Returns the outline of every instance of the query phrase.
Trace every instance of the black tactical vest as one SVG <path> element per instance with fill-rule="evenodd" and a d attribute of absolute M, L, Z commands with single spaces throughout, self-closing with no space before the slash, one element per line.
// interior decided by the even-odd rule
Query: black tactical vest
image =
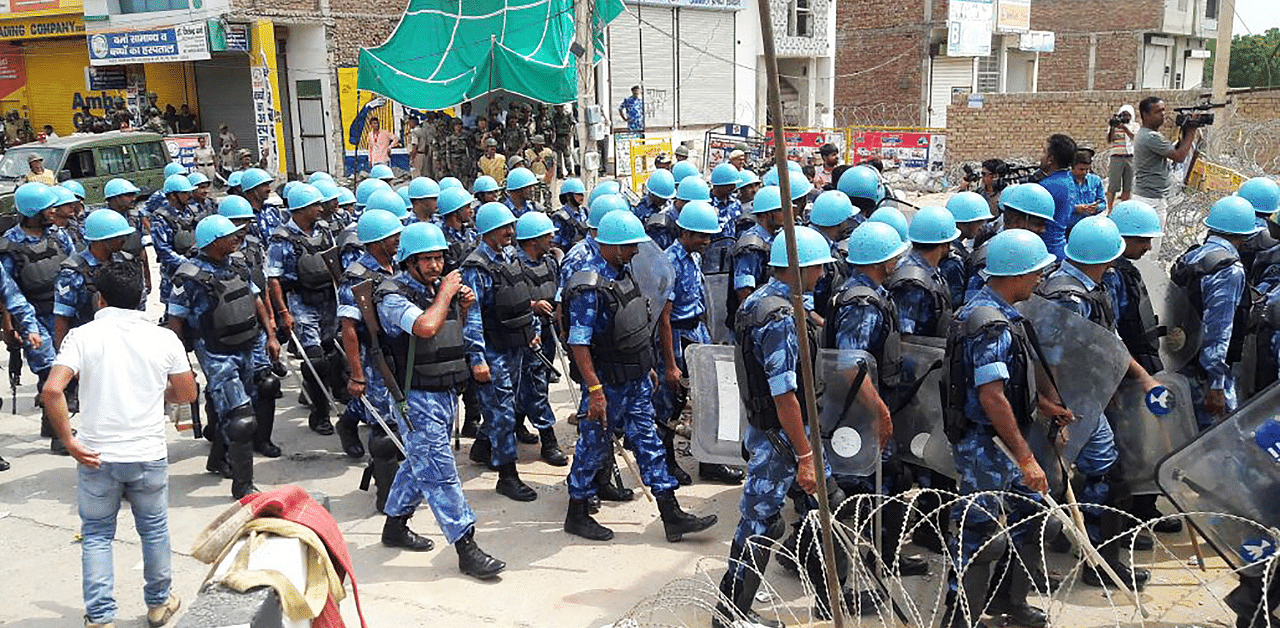
<path fill-rule="evenodd" d="M 312 235 L 308 236 L 285 225 L 278 227 L 272 235 L 290 243 L 294 248 L 296 256 L 296 280 L 283 283 L 282 287 L 288 291 L 298 293 L 306 303 L 315 304 L 333 298 L 333 279 L 323 255 L 333 247 L 332 236 L 322 224 L 315 224 Z"/>
<path fill-rule="evenodd" d="M 175 253 L 186 256 L 195 248 L 195 228 L 199 218 L 193 213 L 180 217 L 171 206 L 166 203 L 154 212 L 167 223 L 173 231 L 171 246 Z"/>
<path fill-rule="evenodd" d="M 455 239 L 449 236 L 446 231 L 446 237 L 448 240 L 448 247 L 445 251 L 444 256 L 444 273 L 447 273 L 460 267 L 477 246 L 477 241 L 475 237 L 464 239 Z"/>
<path fill-rule="evenodd" d="M 867 347 L 866 350 L 876 359 L 879 379 L 879 389 L 882 395 L 892 394 L 901 383 L 902 359 L 901 338 L 896 309 L 891 300 L 882 296 L 876 288 L 855 284 L 846 284 L 840 288 L 832 298 L 831 309 L 832 314 L 823 330 L 823 346 L 827 348 L 837 348 L 836 336 L 840 319 L 847 308 L 854 306 L 864 307 L 871 306 L 879 312 L 886 328 L 877 335 L 884 339 L 880 346 Z"/>
<path fill-rule="evenodd" d="M 247 351 L 253 347 L 258 338 L 257 297 L 252 293 L 250 271 L 241 258 L 229 257 L 226 265 L 215 274 L 192 263 L 183 263 L 176 273 L 177 280 L 184 283 L 190 282 L 200 285 L 214 301 L 214 306 L 200 316 L 199 332 L 209 352 L 226 355 Z"/>
<path fill-rule="evenodd" d="M 1277 265 L 1280 265 L 1280 245 L 1276 245 L 1256 253 L 1253 262 L 1252 267 L 1246 269 L 1248 281 L 1251 285 L 1259 285 L 1268 273 L 1268 270 Z"/>
<path fill-rule="evenodd" d="M 121 250 L 127 253 L 133 257 L 140 260 L 143 254 L 143 236 L 145 228 L 138 209 L 132 208 L 123 214 L 130 226 L 134 228 L 133 232 L 127 236 Z"/>
<path fill-rule="evenodd" d="M 87 297 L 88 311 L 78 311 L 71 321 L 70 328 L 74 328 L 92 321 L 98 308 L 98 292 L 95 281 L 95 276 L 102 263 L 98 266 L 91 266 L 81 253 L 75 253 L 62 261 L 61 268 L 70 270 L 79 274 L 83 278 L 82 289 Z M 111 262 L 120 261 L 133 261 L 134 257 L 125 252 L 121 251 L 112 255 Z"/>
<path fill-rule="evenodd" d="M 38 314 L 44 315 L 51 314 L 53 310 L 57 276 L 63 262 L 73 252 L 64 250 L 50 231 L 46 230 L 45 234 L 38 243 L 19 243 L 4 239 L 0 244 L 0 250 L 13 256 L 15 279 L 19 289 Z"/>
<path fill-rule="evenodd" d="M 265 244 L 254 235 L 246 232 L 244 236 L 243 246 L 234 254 L 241 257 L 251 272 L 251 279 L 263 294 L 266 294 L 265 259 Z"/>
<path fill-rule="evenodd" d="M 407 369 L 412 368 L 410 379 L 410 389 L 436 392 L 455 391 L 463 385 L 470 376 L 463 333 L 464 323 L 460 318 L 456 299 L 450 305 L 446 319 L 432 338 L 417 338 L 413 340 L 414 348 L 411 364 L 409 354 L 410 334 L 402 333 L 393 338 L 383 332 L 381 339 L 385 354 L 390 356 L 393 370 L 399 385 L 404 385 Z M 420 293 L 392 278 L 387 278 L 377 285 L 374 291 L 374 302 L 380 302 L 389 294 L 398 294 L 425 310 L 432 305 L 434 298 L 424 293 Z"/>
<path fill-rule="evenodd" d="M 1239 256 L 1246 273 L 1246 277 L 1252 277 L 1254 273 L 1254 268 L 1259 254 L 1280 244 L 1277 240 L 1273 238 L 1268 229 L 1263 229 L 1245 240 L 1239 248 Z"/>
<path fill-rule="evenodd" d="M 1114 308 L 1103 284 L 1099 282 L 1090 290 L 1077 278 L 1064 272 L 1054 274 L 1040 284 L 1036 290 L 1037 294 L 1051 301 L 1065 301 L 1073 297 L 1089 304 L 1090 308 L 1088 320 L 1108 330 L 1116 330 L 1116 319 Z"/>
<path fill-rule="evenodd" d="M 1116 313 L 1117 331 L 1131 354 L 1148 373 L 1156 373 L 1164 369 L 1159 353 L 1159 339 L 1162 334 L 1147 289 L 1139 271 L 1130 260 L 1121 256 L 1113 266 L 1125 295 L 1125 307 Z"/>
<path fill-rule="evenodd" d="M 673 241 L 678 231 L 678 226 L 676 222 L 667 211 L 659 211 L 647 216 L 644 222 L 644 227 L 647 234 L 654 239 L 667 238 Z"/>
<path fill-rule="evenodd" d="M 492 282 L 493 301 L 491 305 L 481 310 L 486 343 L 493 349 L 504 350 L 528 346 L 534 337 L 531 287 L 521 263 L 517 261 L 508 263 L 493 260 L 476 249 L 462 263 L 462 268 L 478 268 L 490 275 Z"/>
<path fill-rule="evenodd" d="M 945 338 L 953 316 L 953 307 L 950 289 L 944 281 L 940 281 L 936 270 L 932 271 L 915 264 L 904 263 L 899 266 L 885 284 L 891 295 L 911 287 L 917 288 L 929 294 L 933 302 L 932 310 L 935 314 L 934 327 L 927 329 L 916 328 L 916 334 L 923 336 Z"/>
<path fill-rule="evenodd" d="M 1012 335 L 1011 357 L 1007 365 L 1009 376 L 1004 382 L 1004 392 L 1018 424 L 1024 431 L 1031 421 L 1036 399 L 1036 389 L 1034 368 L 1035 356 L 1023 319 L 1015 324 L 996 308 L 989 306 L 979 306 L 972 310 L 967 319 L 957 320 L 948 333 L 946 351 L 948 357 L 944 405 L 944 427 L 949 440 L 954 443 L 959 441 L 970 426 L 970 422 L 963 412 L 968 392 L 975 389 L 972 367 L 965 364 L 964 347 L 971 339 L 982 336 L 992 340 L 1006 330 Z"/>
<path fill-rule="evenodd" d="M 748 415 L 748 423 L 757 429 L 766 430 L 781 428 L 781 423 L 763 364 L 757 355 L 752 331 L 772 322 L 793 316 L 793 308 L 788 299 L 780 296 L 769 296 L 760 299 L 742 311 L 737 319 L 738 326 L 734 329 L 737 342 L 735 353 L 740 396 Z M 817 334 L 812 324 L 806 319 L 805 339 L 809 344 L 812 363 L 811 373 L 816 370 Z M 797 392 L 812 386 L 803 380 L 802 369 L 797 365 L 795 370 L 797 375 Z M 800 403 L 801 416 L 805 424 L 809 424 L 806 404 Z"/>
<path fill-rule="evenodd" d="M 558 222 L 566 228 L 570 244 L 575 244 L 583 238 L 587 234 L 589 227 L 586 223 L 580 221 L 573 216 L 566 210 L 565 206 L 561 206 L 552 216 Z"/>
<path fill-rule="evenodd" d="M 521 261 L 530 287 L 530 296 L 533 301 L 543 300 L 550 303 L 554 301 L 558 285 L 559 265 L 553 255 L 545 254 L 540 260 L 531 265 Z"/>
<path fill-rule="evenodd" d="M 769 280 L 767 263 L 770 252 L 770 244 L 756 233 L 748 232 L 738 238 L 733 247 L 731 255 L 731 260 L 748 251 L 762 252 L 766 262 L 760 276 L 755 277 L 756 287 L 762 286 Z M 735 320 L 740 302 L 731 276 L 728 286 L 726 295 L 727 305 L 726 326 L 732 330 L 736 327 Z M 732 273 L 732 260 L 728 271 Z"/>
<path fill-rule="evenodd" d="M 1192 305 L 1202 313 L 1206 310 L 1202 292 L 1202 280 L 1223 270 L 1240 261 L 1234 252 L 1215 246 L 1198 261 L 1193 264 L 1187 263 L 1188 256 L 1199 246 L 1192 246 L 1176 261 L 1170 271 L 1171 281 L 1185 290 Z M 1252 289 L 1246 282 L 1245 289 L 1235 307 L 1231 337 L 1229 342 L 1226 360 L 1229 364 L 1237 362 L 1242 358 L 1245 337 L 1250 333 L 1250 314 L 1252 303 Z M 1200 365 L 1197 358 L 1193 363 Z"/>
<path fill-rule="evenodd" d="M 649 319 L 647 301 L 628 271 L 624 270 L 612 281 L 603 279 L 598 273 L 591 271 L 578 271 L 571 276 L 565 288 L 564 303 L 568 303 L 581 292 L 593 290 L 597 293 L 597 307 L 600 312 L 607 311 L 613 314 L 610 324 L 603 334 L 593 338 L 590 350 L 597 376 L 604 384 L 618 384 L 648 376 L 655 363 L 653 346 L 654 334 Z M 581 377 L 575 363 L 571 369 L 571 377 L 580 383 Z M 565 307 L 563 316 L 567 319 L 569 307 Z M 566 330 L 569 323 L 565 320 Z"/>

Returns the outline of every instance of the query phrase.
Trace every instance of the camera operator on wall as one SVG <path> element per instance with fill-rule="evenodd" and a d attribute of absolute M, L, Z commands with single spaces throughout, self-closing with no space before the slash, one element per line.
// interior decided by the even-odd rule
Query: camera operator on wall
<path fill-rule="evenodd" d="M 1131 199 L 1134 180 L 1133 158 L 1134 139 L 1139 126 L 1133 121 L 1134 110 L 1131 104 L 1124 104 L 1110 120 L 1107 141 L 1110 147 L 1108 178 L 1106 194 L 1107 207 L 1114 207 L 1117 192 L 1122 201 Z"/>

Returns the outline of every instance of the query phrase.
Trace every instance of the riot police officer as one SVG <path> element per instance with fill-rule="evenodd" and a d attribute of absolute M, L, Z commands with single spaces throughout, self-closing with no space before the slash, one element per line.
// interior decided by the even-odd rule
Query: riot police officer
<path fill-rule="evenodd" d="M 268 356 L 278 358 L 280 348 L 259 289 L 252 281 L 250 269 L 235 254 L 239 249 L 242 229 L 222 215 L 205 217 L 196 227 L 196 246 L 200 253 L 181 266 L 175 277 L 175 286 L 167 303 L 168 325 L 181 339 L 189 328 L 194 336 L 195 352 L 207 379 L 210 396 L 218 418 L 217 432 L 206 467 L 217 472 L 225 465 L 232 480 L 231 494 L 237 500 L 258 490 L 253 482 L 252 450 L 257 427 L 252 403 L 257 391 L 253 383 L 253 350 L 259 336 L 259 325 L 266 331 Z"/>
<path fill-rule="evenodd" d="M 716 208 L 722 228 L 721 237 L 737 238 L 740 234 L 740 219 L 743 215 L 741 204 L 734 194 L 740 179 L 740 171 L 730 163 L 725 162 L 718 165 L 713 169 L 710 179 L 710 203 Z M 792 187 L 799 187 L 798 182 L 792 179 Z"/>
<path fill-rule="evenodd" d="M 728 323 L 732 329 L 738 307 L 756 288 L 768 281 L 770 248 L 774 236 L 782 226 L 782 201 L 778 186 L 769 185 L 761 188 L 753 205 L 753 214 L 756 224 L 738 237 L 732 252 L 732 281 L 728 296 Z"/>
<path fill-rule="evenodd" d="M 736 186 L 735 191 L 738 200 L 743 214 L 749 215 L 752 210 L 752 206 L 755 196 L 762 184 L 760 177 L 749 169 L 745 169 L 740 172 L 740 179 Z"/>
<path fill-rule="evenodd" d="M 216 203 L 210 196 L 212 189 L 212 183 L 206 175 L 198 171 L 187 174 L 187 178 L 193 187 L 190 202 L 198 218 L 216 213 Z"/>
<path fill-rule="evenodd" d="M 1237 191 L 1236 195 L 1250 202 L 1255 212 L 1255 222 L 1260 229 L 1242 244 L 1239 251 L 1240 257 L 1248 278 L 1254 281 L 1258 274 L 1255 270 L 1255 259 L 1262 251 L 1274 248 L 1279 243 L 1273 234 L 1280 231 L 1280 226 L 1271 220 L 1272 215 L 1280 208 L 1280 184 L 1267 177 L 1254 177 L 1244 182 Z"/>
<path fill-rule="evenodd" d="M 917 212 L 909 228 L 908 234 L 912 250 L 902 261 L 885 284 L 897 309 L 899 328 L 903 334 L 945 338 L 953 310 L 952 295 L 946 280 L 941 273 L 940 263 L 950 252 L 952 242 L 961 235 L 950 212 L 941 207 L 924 207 Z"/>
<path fill-rule="evenodd" d="M 494 178 L 488 175 L 482 175 L 477 177 L 472 187 L 472 193 L 481 204 L 498 201 L 502 193 L 502 189 Z"/>
<path fill-rule="evenodd" d="M 161 271 L 160 297 L 163 302 L 167 302 L 172 284 L 172 278 L 180 266 L 187 262 L 194 246 L 194 231 L 198 218 L 195 207 L 191 206 L 191 196 L 194 189 L 186 175 L 176 174 L 166 178 L 164 185 L 165 203 L 150 213 L 152 242 Z"/>
<path fill-rule="evenodd" d="M 541 443 L 540 456 L 548 464 L 559 467 L 567 466 L 568 461 L 560 447 L 554 430 L 555 416 L 548 399 L 551 370 L 548 366 L 555 357 L 557 341 L 552 318 L 559 285 L 559 261 L 552 251 L 551 239 L 556 230 L 550 219 L 543 212 L 527 212 L 517 220 L 515 257 L 523 266 L 528 281 L 533 308 L 540 321 L 540 347 L 524 347 L 523 370 L 518 382 L 516 423 L 523 438 L 523 422 L 527 417 L 539 434 L 527 440 Z"/>
<path fill-rule="evenodd" d="M 856 226 L 868 220 L 884 198 L 884 188 L 878 172 L 869 166 L 860 165 L 846 170 L 842 173 L 837 182 L 837 189 L 847 195 L 858 210 L 853 219 Z"/>
<path fill-rule="evenodd" d="M 974 248 L 974 242 L 979 232 L 992 218 L 990 206 L 982 196 L 974 192 L 965 191 L 955 194 L 947 201 L 946 208 L 952 215 L 961 235 L 953 241 L 949 253 L 943 257 L 938 266 L 950 289 L 953 309 L 963 306 L 968 277 L 966 270 L 968 259 Z"/>
<path fill-rule="evenodd" d="M 475 249 L 463 260 L 461 268 L 464 283 L 475 293 L 477 307 L 468 312 L 465 329 L 468 359 L 477 387 L 483 421 L 470 455 L 473 460 L 485 460 L 500 472 L 496 492 L 516 501 L 534 501 L 538 493 L 520 480 L 516 465 L 516 440 L 515 419 L 517 387 L 524 370 L 525 348 L 537 345 L 539 323 L 534 314 L 529 284 L 524 271 L 508 250 L 513 238 L 516 219 L 509 208 L 499 202 L 482 205 L 476 216 L 476 226 L 481 238 Z"/>
<path fill-rule="evenodd" d="M 1020 229 L 1030 231 L 1038 235 L 1043 233 L 1047 222 L 1054 219 L 1055 204 L 1052 195 L 1037 183 L 1024 183 L 1005 188 L 1000 197 L 1001 211 L 999 230 L 1010 229 Z M 986 267 L 988 253 L 984 242 L 969 256 L 966 271 L 966 290 L 964 299 L 966 303 L 981 289 L 985 282 L 982 272 Z"/>
<path fill-rule="evenodd" d="M 645 224 L 652 215 L 664 212 L 670 205 L 671 199 L 675 197 L 676 183 L 670 172 L 663 169 L 659 169 L 651 173 L 645 184 L 646 194 L 633 208 L 633 213 Z"/>
<path fill-rule="evenodd" d="M 85 222 L 85 236 L 88 243 L 87 248 L 71 255 L 63 261 L 57 277 L 53 312 L 55 316 L 54 337 L 55 346 L 59 346 L 68 331 L 92 320 L 97 309 L 97 293 L 93 280 L 97 268 L 121 251 L 128 237 L 137 232 L 122 215 L 109 209 L 101 209 L 91 213 Z"/>
<path fill-rule="evenodd" d="M 485 581 L 497 576 L 506 565 L 481 550 L 474 540 L 476 518 L 463 493 L 448 435 L 456 414 L 457 388 L 469 377 L 462 323 L 468 310 L 476 306 L 474 295 L 455 270 L 442 277 L 444 251 L 448 246 L 438 226 L 421 222 L 404 229 L 396 256 L 402 270 L 379 285 L 375 292 L 378 318 L 387 352 L 392 358 L 397 379 L 407 380 L 407 416 L 397 415 L 407 458 L 396 473 L 384 510 L 387 517 L 382 534 L 383 545 L 418 551 L 429 551 L 434 544 L 408 529 L 408 521 L 423 498 L 427 500 L 447 541 L 455 547 L 462 573 Z"/>
<path fill-rule="evenodd" d="M 144 215 L 150 216 L 166 203 L 168 194 L 162 187 L 154 192 L 147 199 L 144 204 L 143 211 Z M 188 170 L 180 163 L 176 162 L 171 162 L 166 164 L 163 170 L 163 176 L 166 181 L 175 174 L 186 175 Z"/>
<path fill-rule="evenodd" d="M 427 177 L 417 177 L 409 182 L 408 193 L 412 206 L 411 210 L 414 215 L 413 222 L 436 222 L 437 200 L 440 194 L 440 188 L 436 181 Z"/>
<path fill-rule="evenodd" d="M 650 373 L 654 365 L 652 337 L 647 303 L 630 274 L 629 263 L 638 251 L 638 244 L 649 240 L 639 220 L 628 211 L 611 211 L 600 218 L 596 242 L 600 250 L 575 269 L 563 289 L 567 339 L 575 369 L 572 375 L 582 386 L 578 443 L 568 480 L 570 500 L 564 526 L 566 532 L 591 540 L 606 541 L 614 534 L 590 516 L 588 500 L 597 493 L 596 475 L 611 450 L 606 443 L 620 433 L 626 433 L 626 444 L 635 454 L 643 478 L 657 501 L 667 541 L 676 543 L 685 535 L 705 530 L 716 523 L 715 514 L 700 518 L 681 510 L 673 490 L 679 485 L 669 474 L 655 429 Z"/>
<path fill-rule="evenodd" d="M 256 225 L 250 227 L 250 231 L 256 231 L 256 235 L 266 242 L 274 232 L 288 220 L 287 216 L 278 207 L 268 204 L 268 200 L 271 195 L 272 176 L 264 170 L 257 168 L 251 168 L 244 170 L 240 179 L 242 195 L 250 204 L 258 218 Z"/>
<path fill-rule="evenodd" d="M 506 182 L 507 197 L 503 202 L 516 218 L 529 211 L 541 211 L 540 205 L 533 200 L 537 178 L 530 169 L 522 167 L 516 167 L 509 173 Z"/>
<path fill-rule="evenodd" d="M 577 178 L 569 178 L 562 182 L 559 193 L 560 207 L 555 213 L 551 214 L 551 219 L 557 230 L 552 242 L 563 252 L 567 252 L 586 235 L 586 212 L 584 208 L 585 196 L 585 188 L 581 180 Z"/>
<path fill-rule="evenodd" d="M 115 178 L 107 181 L 103 188 L 106 207 L 115 211 L 123 216 L 134 230 L 126 239 L 121 251 L 129 254 L 139 262 L 144 280 L 144 303 L 151 288 L 151 274 L 149 270 L 149 254 L 146 248 L 151 242 L 149 221 L 136 206 L 137 195 L 140 190 L 131 182 L 122 178 Z"/>
<path fill-rule="evenodd" d="M 833 257 L 835 261 L 827 265 L 814 288 L 814 312 L 824 319 L 829 313 L 830 300 L 834 290 L 843 284 L 848 275 L 848 267 L 842 250 L 847 244 L 846 240 L 851 229 L 853 213 L 853 206 L 847 195 L 837 190 L 831 190 L 821 193 L 814 203 L 810 217 L 810 226 L 820 233 L 828 243 Z"/>

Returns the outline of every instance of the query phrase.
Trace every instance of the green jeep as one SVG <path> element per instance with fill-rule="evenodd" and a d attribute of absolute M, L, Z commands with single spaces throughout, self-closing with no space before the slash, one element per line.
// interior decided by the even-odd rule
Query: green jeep
<path fill-rule="evenodd" d="M 43 157 L 45 168 L 55 173 L 58 181 L 77 180 L 84 186 L 86 193 L 85 204 L 90 205 L 104 203 L 103 187 L 108 180 L 118 177 L 126 178 L 143 190 L 159 189 L 163 184 L 163 168 L 172 160 L 162 136 L 154 133 L 130 131 L 112 131 L 98 134 L 79 134 L 11 147 L 0 159 L 0 212 L 7 213 L 13 211 L 13 193 L 29 173 L 28 158 L 33 153 Z"/>

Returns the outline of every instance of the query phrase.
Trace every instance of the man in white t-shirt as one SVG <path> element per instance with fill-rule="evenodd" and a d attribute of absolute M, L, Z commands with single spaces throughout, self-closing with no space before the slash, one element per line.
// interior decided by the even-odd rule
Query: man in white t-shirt
<path fill-rule="evenodd" d="M 52 426 L 78 465 L 78 508 L 81 520 L 83 587 L 86 626 L 111 627 L 117 611 L 114 593 L 112 545 L 121 498 L 129 500 L 141 542 L 148 624 L 154 628 L 166 624 L 181 605 L 171 591 L 170 541 L 167 520 L 167 451 L 164 403 L 185 404 L 196 401 L 198 391 L 184 348 L 175 333 L 146 319 L 136 307 L 142 296 L 143 280 L 137 264 L 114 261 L 101 267 L 95 278 L 99 307 L 94 320 L 67 333 L 41 395 Z M 78 433 L 72 433 L 64 390 L 78 375 L 82 425 Z"/>

